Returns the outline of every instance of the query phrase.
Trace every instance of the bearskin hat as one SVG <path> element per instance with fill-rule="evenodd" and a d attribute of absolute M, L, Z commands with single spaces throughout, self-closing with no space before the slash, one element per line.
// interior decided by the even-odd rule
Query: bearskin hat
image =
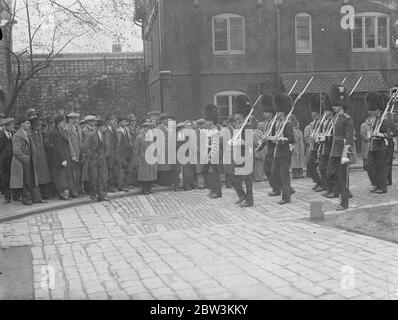
<path fill-rule="evenodd" d="M 318 113 L 322 112 L 323 107 L 321 104 L 321 99 L 320 94 L 315 94 L 310 97 L 309 106 L 309 111 L 312 112 L 318 112 Z"/>
<path fill-rule="evenodd" d="M 344 108 L 345 110 L 348 108 L 349 100 L 349 95 L 346 88 L 343 85 L 339 84 L 333 84 L 330 88 L 328 94 L 330 100 L 331 106 L 340 106 Z"/>
<path fill-rule="evenodd" d="M 370 92 L 365 95 L 365 105 L 368 111 L 374 111 L 378 109 L 380 109 L 382 112 L 384 108 L 383 98 L 381 94 L 376 92 Z"/>
<path fill-rule="evenodd" d="M 277 112 L 283 112 L 288 113 L 290 110 L 292 106 L 292 101 L 290 97 L 287 93 L 282 92 L 278 92 L 274 97 L 274 111 Z"/>
<path fill-rule="evenodd" d="M 261 102 L 263 107 L 262 112 L 265 113 L 263 112 L 273 113 L 274 111 L 274 98 L 273 96 L 269 94 L 265 94 L 262 99 Z"/>
<path fill-rule="evenodd" d="M 243 115 L 245 118 L 250 112 L 250 102 L 249 98 L 245 95 L 240 95 L 236 97 L 234 105 L 234 109 L 233 113 Z"/>
<path fill-rule="evenodd" d="M 211 104 L 204 106 L 203 115 L 205 120 L 207 121 L 211 121 L 216 125 L 218 122 L 219 114 L 218 109 L 215 105 Z"/>

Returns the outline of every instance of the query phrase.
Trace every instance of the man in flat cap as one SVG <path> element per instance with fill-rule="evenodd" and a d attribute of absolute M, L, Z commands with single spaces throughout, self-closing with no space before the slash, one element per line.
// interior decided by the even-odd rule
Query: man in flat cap
<path fill-rule="evenodd" d="M 93 201 L 97 196 L 99 201 L 109 201 L 107 194 L 107 185 L 108 175 L 107 162 L 107 158 L 109 154 L 109 147 L 108 142 L 106 136 L 106 130 L 107 130 L 105 121 L 100 120 L 96 122 L 97 129 L 95 134 L 89 136 L 87 143 L 87 147 L 86 151 L 89 164 L 89 171 L 90 185 L 91 194 L 90 196 Z"/>
<path fill-rule="evenodd" d="M 83 147 L 81 151 L 82 155 L 82 159 L 81 164 L 82 162 L 81 181 L 83 182 L 84 188 L 86 195 L 90 195 L 90 187 L 88 169 L 88 161 L 86 157 L 86 144 L 89 137 L 90 136 L 96 132 L 96 120 L 97 116 L 89 115 L 84 118 L 84 126 L 82 130 L 82 133 Z"/>
<path fill-rule="evenodd" d="M 0 126 L 4 129 L 0 131 L 0 174 L 1 178 L 2 188 L 4 195 L 5 203 L 10 203 L 11 199 L 10 180 L 11 169 L 11 165 L 13 154 L 12 138 L 13 134 L 12 133 L 14 129 L 14 118 L 5 118 L 0 120 Z"/>
<path fill-rule="evenodd" d="M 67 115 L 67 123 L 65 127 L 65 132 L 69 142 L 69 146 L 71 157 L 71 163 L 70 167 L 72 179 L 71 184 L 72 187 L 70 197 L 73 198 L 78 198 L 80 189 L 81 173 L 82 168 L 81 165 L 81 160 L 83 141 L 83 134 L 82 130 L 78 125 L 80 117 L 79 113 L 72 112 Z"/>
<path fill-rule="evenodd" d="M 132 168 L 131 163 L 132 163 L 133 151 L 134 142 L 127 127 L 127 117 L 119 117 L 118 119 L 119 127 L 116 132 L 117 137 L 117 141 L 118 177 L 118 181 L 117 185 L 118 191 L 128 192 L 129 176 L 130 178 Z"/>
<path fill-rule="evenodd" d="M 108 180 L 107 185 L 109 193 L 115 193 L 117 188 L 118 180 L 118 175 L 117 152 L 117 135 L 116 131 L 117 127 L 117 120 L 115 115 L 109 114 L 105 116 L 105 121 L 106 129 L 105 136 L 107 140 L 107 143 L 109 147 L 109 153 L 107 157 Z"/>
<path fill-rule="evenodd" d="M 132 142 L 133 146 L 135 140 L 137 136 L 137 118 L 134 113 L 127 116 L 128 125 L 126 126 L 130 133 L 130 138 Z M 137 179 L 137 170 L 135 170 L 132 163 L 129 170 L 130 174 L 128 181 L 128 184 L 138 188 L 139 185 Z"/>

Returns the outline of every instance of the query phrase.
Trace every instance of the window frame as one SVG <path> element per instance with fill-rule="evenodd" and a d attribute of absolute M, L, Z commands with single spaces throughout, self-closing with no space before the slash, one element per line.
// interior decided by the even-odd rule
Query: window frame
<path fill-rule="evenodd" d="M 212 47 L 213 55 L 231 55 L 246 54 L 246 18 L 242 15 L 230 13 L 224 13 L 212 17 Z M 222 18 L 227 20 L 227 50 L 216 50 L 215 43 L 215 19 Z M 230 22 L 231 18 L 238 18 L 242 19 L 242 50 L 235 50 L 231 49 L 231 33 Z"/>
<path fill-rule="evenodd" d="M 353 53 L 370 52 L 390 52 L 390 36 L 391 30 L 390 19 L 391 19 L 389 14 L 380 12 L 365 12 L 361 13 L 357 13 L 354 18 L 361 18 L 362 22 L 362 48 L 354 48 L 354 28 L 351 32 L 351 49 Z M 375 43 L 378 47 L 379 31 L 378 27 L 379 25 L 379 18 L 387 18 L 386 24 L 387 28 L 386 27 L 387 47 L 385 48 L 377 48 L 375 45 L 375 48 L 366 48 L 365 43 L 366 37 L 365 28 L 366 30 L 365 19 L 370 17 L 375 18 Z"/>
<path fill-rule="evenodd" d="M 228 96 L 228 108 L 229 112 L 228 116 L 232 115 L 233 113 L 233 97 L 236 97 L 240 95 L 246 95 L 246 93 L 241 91 L 233 90 L 226 90 L 218 92 L 214 95 L 214 104 L 217 108 L 219 111 L 220 105 L 219 107 L 217 104 L 217 97 L 224 96 Z M 221 106 L 222 107 L 227 107 L 225 106 Z"/>
<path fill-rule="evenodd" d="M 298 54 L 312 54 L 313 45 L 312 44 L 312 18 L 311 14 L 304 12 L 300 12 L 295 15 L 295 52 Z M 299 49 L 297 43 L 298 45 L 298 39 L 297 18 L 301 18 L 304 17 L 309 18 L 309 44 L 310 48 L 308 49 Z"/>

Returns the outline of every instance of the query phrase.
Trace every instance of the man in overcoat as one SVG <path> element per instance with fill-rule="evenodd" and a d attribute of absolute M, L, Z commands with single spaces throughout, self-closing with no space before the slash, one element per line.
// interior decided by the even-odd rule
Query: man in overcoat
<path fill-rule="evenodd" d="M 4 118 L 0 123 L 2 129 L 0 132 L 0 174 L 1 178 L 2 188 L 4 195 L 5 203 L 10 203 L 11 199 L 10 181 L 11 167 L 12 158 L 13 154 L 12 137 L 12 133 L 14 126 L 14 118 Z"/>

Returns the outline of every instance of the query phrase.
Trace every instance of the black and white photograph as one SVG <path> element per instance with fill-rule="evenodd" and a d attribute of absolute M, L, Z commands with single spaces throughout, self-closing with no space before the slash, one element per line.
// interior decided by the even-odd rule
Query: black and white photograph
<path fill-rule="evenodd" d="M 221 315 L 253 317 L 250 301 L 303 300 L 398 300 L 398 0 L 0 0 L 0 300 L 101 300 L 146 301 L 145 318 Z"/>

